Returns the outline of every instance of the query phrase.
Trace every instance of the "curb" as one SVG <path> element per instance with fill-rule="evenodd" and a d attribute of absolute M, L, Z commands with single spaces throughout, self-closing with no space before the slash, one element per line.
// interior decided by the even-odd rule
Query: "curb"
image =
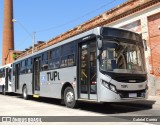
<path fill-rule="evenodd" d="M 152 106 L 153 109 L 160 109 L 160 97 L 158 96 L 149 96 L 147 100 L 145 101 L 154 101 L 155 102 Z"/>
<path fill-rule="evenodd" d="M 120 103 L 122 105 L 127 105 L 128 107 L 128 105 L 132 107 L 140 108 L 145 109 L 160 109 L 160 97 L 149 96 L 147 100 L 140 100 L 128 102 Z"/>

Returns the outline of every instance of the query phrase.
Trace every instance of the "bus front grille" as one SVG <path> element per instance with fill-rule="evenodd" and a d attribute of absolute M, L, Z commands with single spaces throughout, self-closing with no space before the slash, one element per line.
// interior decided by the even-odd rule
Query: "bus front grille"
<path fill-rule="evenodd" d="M 146 96 L 143 94 L 145 94 L 145 90 L 139 90 L 137 91 L 118 91 L 118 95 L 119 94 L 121 98 L 131 98 L 142 97 Z M 135 94 L 137 96 L 133 97 L 130 97 L 130 94 Z"/>
<path fill-rule="evenodd" d="M 118 77 L 114 79 L 119 82 L 130 83 L 130 81 L 135 81 L 135 83 L 140 83 L 146 81 L 146 78 L 142 77 L 133 77 L 128 76 L 124 77 Z"/>

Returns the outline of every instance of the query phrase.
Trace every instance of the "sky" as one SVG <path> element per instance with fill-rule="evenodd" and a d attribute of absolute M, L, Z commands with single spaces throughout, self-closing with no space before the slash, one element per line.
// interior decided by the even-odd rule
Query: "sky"
<path fill-rule="evenodd" d="M 123 3 L 127 1 L 128 0 L 13 0 L 14 14 L 14 18 L 16 21 L 14 24 L 14 34 L 15 50 L 25 50 L 25 48 L 29 48 L 32 44 L 32 36 L 35 31 L 35 41 L 47 41 L 83 23 L 117 6 L 118 5 Z M 0 0 L 0 66 L 2 62 L 1 58 L 2 56 L 2 45 L 3 17 L 3 1 L 5 0 Z"/>

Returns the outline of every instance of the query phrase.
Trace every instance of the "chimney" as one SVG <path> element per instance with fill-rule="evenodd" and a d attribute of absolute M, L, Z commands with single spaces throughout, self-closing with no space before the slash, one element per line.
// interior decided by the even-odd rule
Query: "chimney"
<path fill-rule="evenodd" d="M 13 1 L 11 0 L 4 0 L 4 20 L 3 25 L 4 23 L 3 28 L 3 37 L 2 48 L 3 46 L 2 51 L 2 65 L 4 65 L 8 63 L 11 63 L 9 62 L 13 59 L 9 59 L 12 58 L 10 52 L 10 50 L 14 50 L 14 39 L 13 24 L 12 20 L 13 18 Z"/>

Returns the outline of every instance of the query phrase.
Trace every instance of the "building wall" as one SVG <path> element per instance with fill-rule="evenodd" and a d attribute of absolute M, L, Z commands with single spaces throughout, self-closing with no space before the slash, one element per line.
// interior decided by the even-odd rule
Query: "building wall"
<path fill-rule="evenodd" d="M 152 68 L 151 73 L 157 76 L 160 76 L 160 28 L 159 30 L 160 26 L 160 13 L 159 13 L 152 15 L 148 17 L 148 21 L 149 33 L 150 49 L 151 49 L 151 57 L 150 61 L 151 61 L 150 63 L 152 64 Z"/>
<path fill-rule="evenodd" d="M 142 11 L 123 18 L 107 25 L 107 26 L 111 26 L 119 28 L 124 28 L 129 30 L 134 31 L 138 33 L 141 33 L 144 40 L 145 39 L 147 42 L 147 46 L 148 50 L 145 53 L 146 62 L 146 66 L 148 74 L 149 88 L 149 94 L 152 95 L 159 95 L 160 97 L 160 5 L 156 5 Z"/>
<path fill-rule="evenodd" d="M 150 64 L 152 65 L 152 69 L 151 69 L 150 73 L 154 75 L 155 81 L 155 93 L 158 95 L 160 95 L 160 12 L 158 13 L 157 13 L 148 17 L 148 21 L 149 35 L 150 49 L 151 53 L 150 60 Z"/>
<path fill-rule="evenodd" d="M 140 20 L 137 20 L 137 21 L 130 23 L 121 27 L 122 28 L 126 29 L 139 33 L 141 33 L 141 24 Z"/>

